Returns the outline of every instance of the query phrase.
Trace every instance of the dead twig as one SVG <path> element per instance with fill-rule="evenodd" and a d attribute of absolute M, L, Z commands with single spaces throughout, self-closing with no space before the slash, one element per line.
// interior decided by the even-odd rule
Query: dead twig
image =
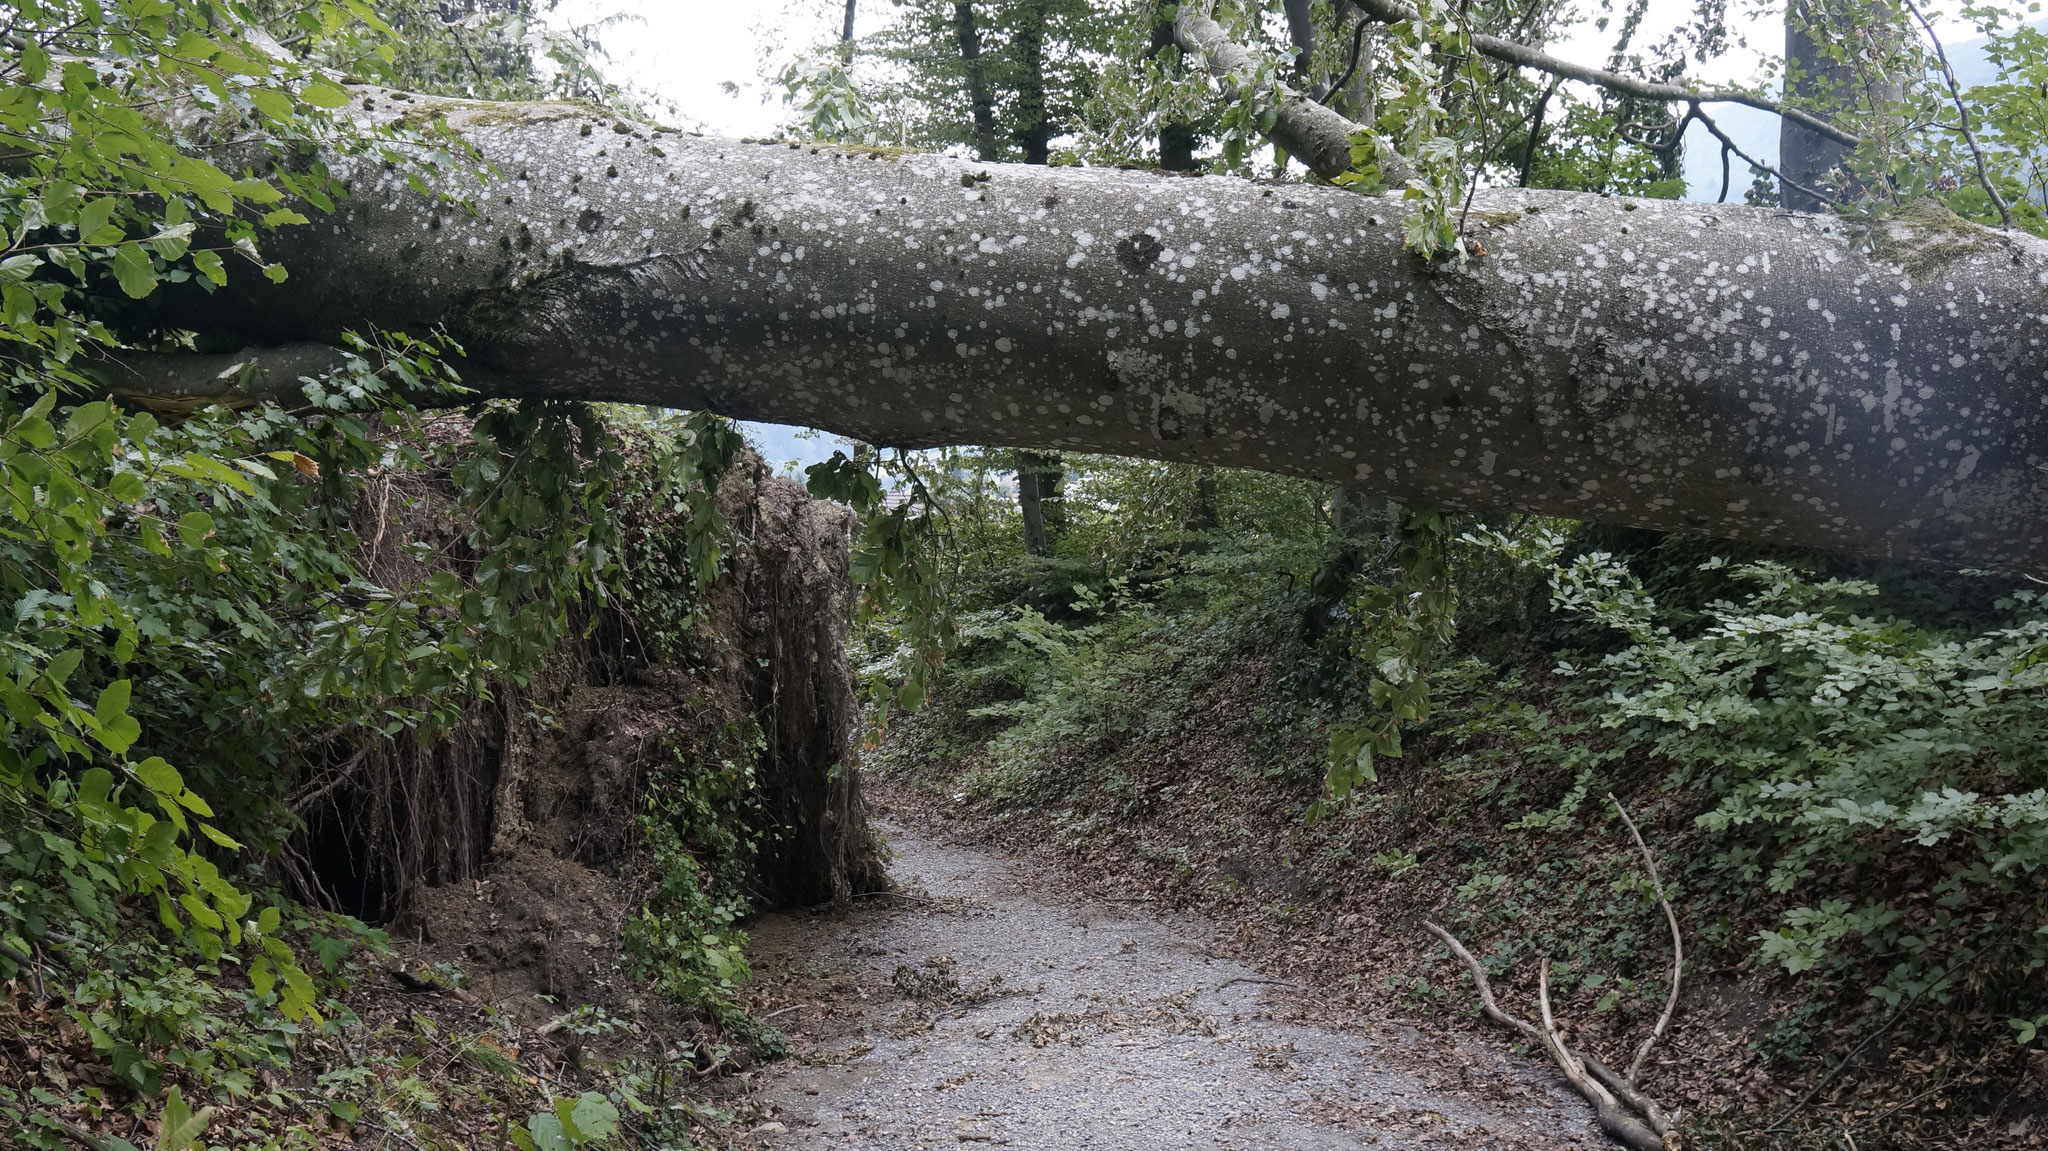
<path fill-rule="evenodd" d="M 1984 154 L 1973 131 L 1969 109 L 1961 88 L 1951 67 L 1944 48 L 1933 26 L 1913 0 L 1905 0 L 1905 7 L 1926 33 L 1958 114 L 1958 129 L 1973 158 L 1979 183 L 2000 217 L 2003 229 L 2011 231 L 2014 227 L 2010 209 L 1989 175 Z"/>
<path fill-rule="evenodd" d="M 1597 1125 L 1611 1137 L 1636 1151 L 1665 1151 L 1667 1145 L 1663 1137 L 1634 1115 L 1628 1113 L 1614 1093 L 1590 1074 L 1583 1057 L 1572 1051 L 1566 1043 L 1553 1017 L 1548 988 L 1548 958 L 1544 956 L 1539 965 L 1539 1003 L 1542 1043 L 1556 1065 L 1575 1089 L 1594 1106 Z"/>
<path fill-rule="evenodd" d="M 386 969 L 387 973 L 407 992 L 417 994 L 439 993 L 471 1005 L 480 1005 L 483 1001 L 469 990 L 442 982 L 434 978 L 417 975 L 400 966 Z"/>
<path fill-rule="evenodd" d="M 100 1136 L 89 1131 L 62 1116 L 43 1112 L 45 1118 L 58 1126 L 65 1136 L 95 1151 L 108 1151 L 111 1145 Z"/>
<path fill-rule="evenodd" d="M 1625 1077 L 1630 1084 L 1634 1084 L 1652 1047 L 1662 1037 L 1675 1013 L 1679 1001 L 1684 953 L 1681 930 L 1675 912 L 1664 891 L 1654 859 L 1636 824 L 1612 792 L 1607 796 L 1628 829 L 1640 853 L 1654 892 L 1665 914 L 1672 935 L 1673 957 L 1670 988 L 1664 1008 L 1650 1033 L 1637 1048 Z"/>
<path fill-rule="evenodd" d="M 1582 1052 L 1568 1052 L 1605 1097 L 1622 1102 L 1642 1115 L 1655 1141 L 1646 1146 L 1677 1151 L 1678 1145 L 1673 1124 L 1665 1111 L 1616 1072 Z M 1483 964 L 1454 936 L 1434 922 L 1423 921 L 1422 926 L 1442 941 L 1469 970 L 1480 998 L 1483 1013 L 1495 1022 L 1517 1032 L 1549 1052 L 1549 1037 L 1537 1026 L 1505 1010 L 1498 1002 Z M 1616 1134 L 1607 1124 L 1627 1118 L 1620 1110 L 1601 1112 L 1597 1096 L 1581 1091 L 1594 1104 L 1603 1129 Z M 1642 1146 L 1619 1134 L 1615 1136 L 1632 1147 Z M 1582 1081 L 1567 1072 L 1567 1077 L 1577 1089 Z M 1644 1125 L 1630 1120 L 1639 1129 Z"/>

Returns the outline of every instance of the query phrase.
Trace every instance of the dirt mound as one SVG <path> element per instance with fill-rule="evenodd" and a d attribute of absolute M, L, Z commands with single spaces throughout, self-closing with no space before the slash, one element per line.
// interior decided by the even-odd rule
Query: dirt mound
<path fill-rule="evenodd" d="M 562 1005 L 589 1003 L 618 1007 L 623 999 L 616 969 L 621 928 L 636 905 L 631 885 L 531 843 L 494 862 L 486 879 L 425 890 L 418 899 L 416 938 L 426 946 L 425 956 L 451 960 L 467 974 L 470 990 L 491 1003 L 515 1003 L 546 995 Z"/>

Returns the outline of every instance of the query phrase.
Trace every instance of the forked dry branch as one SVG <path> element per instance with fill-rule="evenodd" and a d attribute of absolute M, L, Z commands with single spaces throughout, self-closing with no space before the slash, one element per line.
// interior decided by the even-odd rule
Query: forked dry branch
<path fill-rule="evenodd" d="M 1483 963 L 1446 929 L 1426 919 L 1421 926 L 1445 943 L 1471 974 L 1485 1015 L 1497 1023 L 1516 1031 L 1543 1048 L 1574 1088 L 1594 1106 L 1598 1126 L 1614 1140 L 1637 1151 L 1679 1151 L 1682 1145 L 1675 1118 L 1637 1086 L 1636 1080 L 1651 1049 L 1667 1030 L 1678 1004 L 1683 962 L 1682 937 L 1674 909 L 1667 898 L 1652 855 L 1637 826 L 1611 793 L 1608 798 L 1629 829 L 1646 867 L 1653 890 L 1671 927 L 1674 950 L 1670 990 L 1663 1010 L 1650 1033 L 1638 1047 L 1625 1077 L 1592 1057 L 1570 1047 L 1556 1021 L 1549 998 L 1549 962 L 1546 956 L 1540 962 L 1538 999 L 1540 1027 L 1505 1010 L 1498 1001 Z"/>

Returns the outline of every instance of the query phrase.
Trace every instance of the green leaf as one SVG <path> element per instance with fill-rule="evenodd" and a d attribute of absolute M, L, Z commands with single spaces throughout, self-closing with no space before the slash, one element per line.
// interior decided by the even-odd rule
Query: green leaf
<path fill-rule="evenodd" d="M 182 33 L 169 54 L 188 61 L 201 62 L 209 60 L 221 51 L 220 45 L 194 30 L 188 29 Z"/>
<path fill-rule="evenodd" d="M 119 242 L 125 232 L 111 222 L 112 213 L 118 205 L 118 200 L 110 195 L 86 202 L 80 209 L 77 224 L 79 239 L 86 244 L 109 244 Z"/>
<path fill-rule="evenodd" d="M 571 1114 L 574 1127 L 582 1134 L 579 1142 L 593 1142 L 607 1138 L 617 1129 L 619 1114 L 616 1108 L 606 1096 L 595 1092 L 585 1092 L 576 1102 Z"/>
<path fill-rule="evenodd" d="M 139 722 L 128 713 L 133 681 L 124 678 L 109 683 L 99 694 L 95 710 L 98 729 L 94 734 L 96 739 L 116 755 L 124 755 L 142 733 Z"/>
<path fill-rule="evenodd" d="M 209 1125 L 215 1109 L 208 1107 L 193 1113 L 182 1099 L 178 1087 L 174 1086 L 169 1090 L 159 1125 L 158 1151 L 182 1151 L 199 1139 Z"/>
<path fill-rule="evenodd" d="M 108 493 L 116 502 L 133 505 L 146 497 L 146 488 L 140 476 L 132 472 L 122 471 L 114 474 L 110 479 L 108 485 Z"/>
<path fill-rule="evenodd" d="M 200 822 L 195 825 L 203 835 L 218 845 L 231 850 L 241 850 L 245 847 L 240 841 L 236 840 L 209 823 Z"/>
<path fill-rule="evenodd" d="M 284 197 L 280 191 L 264 180 L 251 177 L 233 181 L 230 188 L 234 195 L 254 203 L 267 204 L 279 202 Z"/>
<path fill-rule="evenodd" d="M 161 528 L 161 521 L 155 517 L 145 517 L 140 520 L 138 525 L 145 549 L 152 554 L 168 557 L 173 553 L 164 537 Z"/>
<path fill-rule="evenodd" d="M 51 660 L 45 669 L 44 676 L 55 691 L 63 691 L 70 675 L 79 666 L 84 654 L 81 649 L 73 648 L 61 652 Z"/>
<path fill-rule="evenodd" d="M 161 1063 L 146 1058 L 132 1043 L 122 1042 L 116 1044 L 112 1052 L 111 1062 L 115 1075 L 128 1083 L 145 1096 L 154 1096 L 161 1086 L 163 1068 Z"/>
<path fill-rule="evenodd" d="M 174 797 L 186 789 L 180 773 L 163 758 L 152 756 L 134 765 L 132 769 L 139 780 L 152 791 L 161 795 Z"/>
<path fill-rule="evenodd" d="M 12 438 L 18 439 L 32 448 L 40 450 L 49 448 L 55 444 L 55 431 L 47 419 L 40 415 L 30 414 L 19 419 L 10 431 Z"/>
<path fill-rule="evenodd" d="M 222 260 L 218 253 L 210 250 L 203 250 L 192 253 L 192 261 L 195 268 L 210 281 L 217 285 L 225 285 L 227 277 Z"/>
<path fill-rule="evenodd" d="M 324 108 L 334 108 L 346 105 L 351 97 L 347 91 L 325 80 L 316 80 L 304 88 L 299 95 L 301 99 L 314 106 Z"/>
<path fill-rule="evenodd" d="M 35 255 L 19 254 L 0 260 L 0 278 L 15 281 L 25 281 L 30 279 L 36 269 L 42 266 L 44 261 Z"/>
<path fill-rule="evenodd" d="M 152 259 L 139 244 L 131 241 L 122 244 L 116 251 L 113 268 L 122 291 L 131 298 L 141 299 L 152 293 L 157 283 L 157 276 Z"/>
<path fill-rule="evenodd" d="M 564 1134 L 571 1142 L 580 1146 L 589 1140 L 576 1123 L 574 1117 L 574 1111 L 577 1101 L 562 1097 L 557 1097 L 552 1102 L 555 1114 L 561 1125 Z"/>
<path fill-rule="evenodd" d="M 925 698 L 925 692 L 921 677 L 913 675 L 906 678 L 897 692 L 897 703 L 906 710 L 914 711 L 920 708 Z"/>
<path fill-rule="evenodd" d="M 566 1133 L 563 1122 L 556 1114 L 538 1113 L 529 1118 L 525 1127 L 530 1134 L 530 1144 L 539 1151 L 573 1151 L 574 1145 Z"/>
<path fill-rule="evenodd" d="M 290 98 L 282 93 L 266 89 L 255 89 L 248 92 L 249 99 L 254 106 L 267 117 L 278 123 L 288 123 L 296 117 L 296 107 Z"/>
<path fill-rule="evenodd" d="M 150 245 L 161 259 L 173 262 L 181 258 L 187 251 L 195 226 L 190 221 L 166 227 L 149 240 Z"/>
<path fill-rule="evenodd" d="M 204 546 L 205 541 L 215 533 L 215 523 L 211 515 L 203 511 L 192 511 L 181 516 L 178 525 L 178 534 L 186 546 L 197 549 Z"/>

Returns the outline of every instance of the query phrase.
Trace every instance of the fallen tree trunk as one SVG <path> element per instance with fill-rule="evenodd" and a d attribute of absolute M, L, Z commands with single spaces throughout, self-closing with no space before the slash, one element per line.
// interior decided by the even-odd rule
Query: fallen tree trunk
<path fill-rule="evenodd" d="M 1092 451 L 1277 471 L 1451 508 L 1505 509 L 1898 557 L 2047 570 L 2048 243 L 1978 228 L 1928 206 L 1865 230 L 1832 218 L 1735 207 L 1526 191 L 1481 194 L 1466 224 L 1489 254 L 1462 266 L 1422 263 L 1402 248 L 1400 201 L 1323 187 L 1105 170 L 997 165 L 871 149 L 711 140 L 627 123 L 576 105 L 466 103 L 357 88 L 358 115 L 419 122 L 440 116 L 494 168 L 488 179 L 448 178 L 468 207 L 409 191 L 405 171 L 336 157 L 350 190 L 333 215 L 279 234 L 267 250 L 292 270 L 280 287 L 249 274 L 210 296 L 188 289 L 163 301 L 165 318 L 207 332 L 213 346 L 268 345 L 233 357 L 154 358 L 113 380 L 126 391 L 191 397 L 282 391 L 346 329 L 446 327 L 466 347 L 465 380 L 488 395 L 578 397 L 716 410 L 737 417 L 813 425 L 889 445 L 975 443 Z"/>

